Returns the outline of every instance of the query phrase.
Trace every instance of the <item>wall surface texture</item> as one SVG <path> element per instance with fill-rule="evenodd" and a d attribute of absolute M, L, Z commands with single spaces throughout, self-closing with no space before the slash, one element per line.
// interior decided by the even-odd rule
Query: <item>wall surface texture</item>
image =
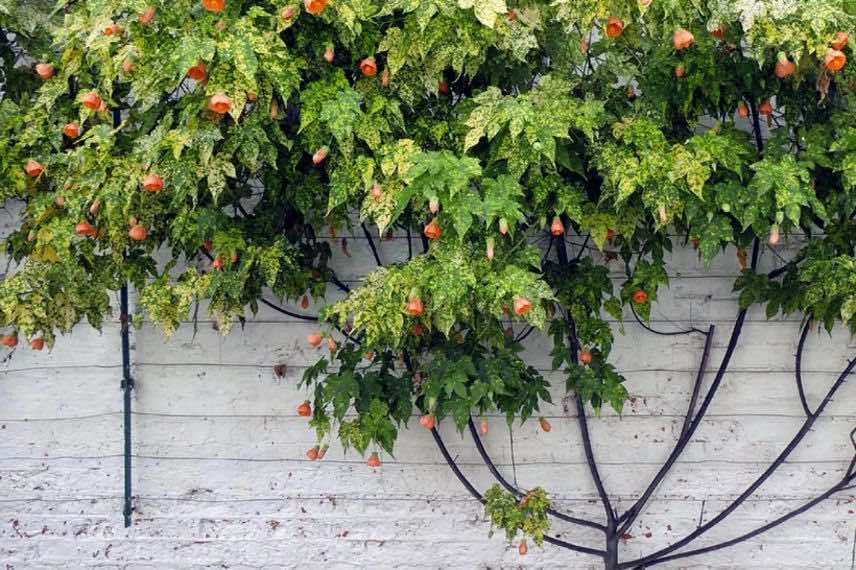
<path fill-rule="evenodd" d="M 266 309 L 223 338 L 201 311 L 197 331 L 188 323 L 170 340 L 148 325 L 132 335 L 133 371 L 137 386 L 133 402 L 133 526 L 125 530 L 122 523 L 122 416 L 120 331 L 117 318 L 98 332 L 81 324 L 48 354 L 20 348 L 0 366 L 0 569 L 97 567 L 138 569 L 259 568 L 600 568 L 599 561 L 548 545 L 521 558 L 499 533 L 491 538 L 481 510 L 445 464 L 430 435 L 413 420 L 398 442 L 396 456 L 373 472 L 360 456 L 333 447 L 323 462 L 310 463 L 302 457 L 314 438 L 294 409 L 306 396 L 295 387 L 305 367 L 317 358 L 303 340 L 315 327 Z M 679 539 L 720 512 L 756 478 L 785 447 L 804 421 L 793 376 L 799 320 L 766 320 L 762 309 L 751 310 L 724 384 L 692 442 L 622 544 L 624 560 L 645 554 Z M 631 321 L 626 322 L 613 359 L 627 377 L 632 398 L 621 418 L 609 410 L 589 421 L 606 487 L 620 508 L 628 507 L 664 460 L 679 434 L 704 340 L 698 336 L 656 337 Z M 604 517 L 585 463 L 574 409 L 564 397 L 562 375 L 547 373 L 555 379 L 554 404 L 543 411 L 555 428 L 544 434 L 533 420 L 509 432 L 501 418 L 493 418 L 486 443 L 502 473 L 522 487 L 545 486 L 562 509 L 600 520 Z M 724 522 L 699 540 L 700 545 L 716 543 L 764 524 L 822 492 L 841 477 L 854 453 L 847 434 L 856 424 L 856 381 L 844 386 L 805 440 L 773 477 Z M 851 492 L 828 499 L 799 518 L 741 545 L 656 568 L 853 569 L 856 527 L 856 493 Z M 664 330 L 717 325 L 705 388 L 724 353 L 737 311 L 732 285 L 739 264 L 731 251 L 706 270 L 691 251 L 680 251 L 671 258 L 671 285 L 653 311 L 653 327 Z M 809 400 L 816 404 L 856 349 L 844 331 L 811 333 L 803 362 Z M 492 482 L 468 435 L 461 438 L 446 421 L 440 428 L 464 472 L 483 490 Z M 334 244 L 340 276 L 355 284 L 375 265 L 363 238 L 349 237 L 349 258 Z M 549 341 L 536 333 L 527 340 L 530 361 L 548 371 Z M 562 538 L 603 548 L 596 535 L 557 523 L 553 528 Z M 381 253 L 386 263 L 406 256 L 404 237 L 381 242 Z M 781 261 L 767 249 L 760 264 L 769 269 Z M 275 376 L 274 365 L 285 365 L 284 377 Z M 615 282 L 621 283 L 620 266 L 614 265 Z M 775 253 L 787 257 L 788 246 Z"/>

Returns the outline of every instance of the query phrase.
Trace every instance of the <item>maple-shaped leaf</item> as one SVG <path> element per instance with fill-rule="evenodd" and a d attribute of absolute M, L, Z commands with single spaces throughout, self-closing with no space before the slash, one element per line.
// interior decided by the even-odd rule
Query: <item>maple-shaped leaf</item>
<path fill-rule="evenodd" d="M 458 0 L 458 5 L 463 9 L 474 9 L 475 16 L 481 23 L 490 28 L 494 27 L 497 16 L 506 14 L 508 10 L 505 0 Z"/>
<path fill-rule="evenodd" d="M 505 218 L 509 225 L 509 229 L 512 233 L 518 222 L 523 221 L 525 217 L 521 207 L 521 200 L 523 196 L 522 187 L 516 178 L 506 175 L 502 175 L 494 179 L 483 179 L 482 186 L 484 195 L 480 213 L 487 227 L 492 227 L 498 218 Z"/>
<path fill-rule="evenodd" d="M 749 190 L 758 197 L 768 195 L 774 198 L 776 211 L 783 213 L 784 217 L 795 225 L 800 223 L 802 207 L 812 207 L 821 219 L 826 220 L 827 216 L 822 204 L 818 200 L 810 183 L 811 179 L 809 168 L 809 163 L 797 161 L 793 155 L 787 154 L 779 158 L 767 158 L 752 165 L 752 169 L 755 173 L 749 184 Z"/>

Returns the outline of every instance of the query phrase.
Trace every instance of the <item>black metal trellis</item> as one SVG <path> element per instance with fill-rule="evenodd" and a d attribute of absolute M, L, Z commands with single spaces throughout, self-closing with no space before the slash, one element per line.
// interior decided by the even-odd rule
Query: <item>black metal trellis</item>
<path fill-rule="evenodd" d="M 854 455 L 842 478 L 819 496 L 766 524 L 729 540 L 693 549 L 681 550 L 724 520 L 753 494 L 783 464 L 804 438 L 856 366 L 856 359 L 850 361 L 813 411 L 807 402 L 802 376 L 801 363 L 807 337 L 812 322 L 810 316 L 803 325 L 795 358 L 795 380 L 800 401 L 806 417 L 800 429 L 776 459 L 730 504 L 717 515 L 679 540 L 648 555 L 624 562 L 619 560 L 619 542 L 643 511 L 656 490 L 677 462 L 703 420 L 721 385 L 739 341 L 748 311 L 740 308 L 730 334 L 728 344 L 710 386 L 699 403 L 715 330 L 712 323 L 706 331 L 692 327 L 685 330 L 665 332 L 656 330 L 646 324 L 633 312 L 637 321 L 648 331 L 663 336 L 698 334 L 705 336 L 703 351 L 680 434 L 671 453 L 640 496 L 625 512 L 619 514 L 613 507 L 600 475 L 589 432 L 584 402 L 579 396 L 575 397 L 576 410 L 587 464 L 605 513 L 606 523 L 588 520 L 550 509 L 548 514 L 560 520 L 600 531 L 604 534 L 605 550 L 565 541 L 552 536 L 545 536 L 545 542 L 579 553 L 602 558 L 606 570 L 642 570 L 670 561 L 696 556 L 730 547 L 755 537 L 801 514 L 839 492 L 856 488 L 856 428 L 849 435 L 854 447 Z M 474 423 L 470 418 L 469 430 L 481 458 L 496 481 L 509 492 L 520 496 L 524 493 L 505 479 L 495 466 L 483 444 Z M 483 503 L 483 496 L 461 471 L 436 429 L 431 429 L 433 439 L 450 469 L 474 498 Z M 576 362 L 579 346 L 573 319 L 566 314 L 570 332 L 568 337 L 571 357 Z M 760 153 L 763 149 L 758 110 L 754 103 L 750 103 L 755 141 Z M 555 240 L 559 264 L 566 267 L 575 263 L 579 257 L 569 260 L 564 239 Z M 756 272 L 759 258 L 760 244 L 757 238 L 753 242 L 750 269 Z M 383 265 L 371 234 L 362 226 L 377 265 Z M 771 279 L 782 274 L 791 266 L 791 262 L 766 274 Z M 423 250 L 427 251 L 427 240 L 422 236 Z M 410 357 L 405 353 L 405 364 L 410 367 Z M 522 340 L 531 330 L 521 335 Z M 580 252 L 584 250 L 588 237 Z"/>
<path fill-rule="evenodd" d="M 839 492 L 856 488 L 856 452 L 842 478 L 819 496 L 766 524 L 729 540 L 699 548 L 677 552 L 723 521 L 760 487 L 786 460 L 802 441 L 856 366 L 856 359 L 850 361 L 814 410 L 809 407 L 802 382 L 801 364 L 807 333 L 811 325 L 810 319 L 803 325 L 795 361 L 795 378 L 806 418 L 798 432 L 770 466 L 729 505 L 717 515 L 680 540 L 649 555 L 625 562 L 619 562 L 619 546 L 621 537 L 626 533 L 685 449 L 704 417 L 722 381 L 741 334 L 747 311 L 743 308 L 737 316 L 728 345 L 714 379 L 697 411 L 696 406 L 711 346 L 714 329 L 713 324 L 707 332 L 704 349 L 681 433 L 672 452 L 638 500 L 620 516 L 613 508 L 599 474 L 591 444 L 583 402 L 577 396 L 576 405 L 587 463 L 606 514 L 606 525 L 551 510 L 547 513 L 559 519 L 598 530 L 604 533 L 606 549 L 600 550 L 547 537 L 546 542 L 577 552 L 603 558 L 607 570 L 641 570 L 670 561 L 708 553 L 735 545 L 755 537 L 801 514 Z M 493 477 L 509 491 L 518 495 L 524 494 L 507 481 L 499 472 L 488 454 L 472 421 L 469 430 L 479 453 Z M 434 439 L 453 472 L 476 499 L 484 501 L 480 494 L 462 472 L 448 452 L 438 433 L 433 431 Z M 757 269 L 759 246 L 757 239 L 753 247 L 751 269 Z M 572 331 L 569 341 L 573 347 L 579 345 L 573 333 L 573 322 L 569 321 Z M 567 263 L 567 256 L 561 243 L 558 256 Z M 849 435 L 856 451 L 856 428 Z M 699 331 L 687 329 L 686 334 Z"/>

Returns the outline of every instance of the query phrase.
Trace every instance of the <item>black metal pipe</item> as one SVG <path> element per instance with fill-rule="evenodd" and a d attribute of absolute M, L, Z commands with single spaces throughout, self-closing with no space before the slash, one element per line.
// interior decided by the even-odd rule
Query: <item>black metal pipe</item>
<path fill-rule="evenodd" d="M 856 477 L 856 453 L 854 453 L 854 456 L 851 461 L 846 472 L 848 478 L 852 479 L 852 478 Z M 854 428 L 849 435 L 850 440 L 854 447 L 854 451 L 856 451 L 856 428 Z"/>
<path fill-rule="evenodd" d="M 437 446 L 450 468 L 470 494 L 476 499 L 484 504 L 485 500 L 481 494 L 469 481 L 462 473 L 454 460 L 449 453 L 442 439 L 436 429 L 431 429 L 431 432 Z"/>
<path fill-rule="evenodd" d="M 121 387 L 123 394 L 124 480 L 124 497 L 123 510 L 124 524 L 125 528 L 131 527 L 132 501 L 132 442 L 131 419 L 131 395 L 135 384 L 131 374 L 129 329 L 130 325 L 130 318 L 128 304 L 128 288 L 126 283 L 120 290 L 120 310 L 122 365 L 123 373 Z"/>
<path fill-rule="evenodd" d="M 638 324 L 643 327 L 647 331 L 659 336 L 678 336 L 696 333 L 704 335 L 708 334 L 707 332 L 694 327 L 685 330 L 671 331 L 659 331 L 644 322 L 640 317 L 634 306 L 631 303 L 630 308 L 633 315 Z"/>
<path fill-rule="evenodd" d="M 589 240 L 590 241 L 591 237 L 591 233 L 587 234 L 585 239 L 580 247 L 580 249 L 575 258 L 576 261 L 579 261 L 584 253 L 585 253 Z"/>
<path fill-rule="evenodd" d="M 607 526 L 608 534 L 613 534 L 609 531 L 611 526 L 614 526 L 616 516 L 598 469 L 596 458 L 595 458 L 587 421 L 584 403 L 580 395 L 576 394 L 574 399 L 576 403 L 578 418 L 578 422 L 581 432 L 584 450 L 594 484 L 601 499 L 607 518 Z M 608 535 L 607 540 L 611 538 Z"/>
<path fill-rule="evenodd" d="M 764 149 L 764 143 L 761 131 L 760 117 L 757 105 L 755 101 L 751 96 L 748 99 L 753 128 L 753 132 L 757 149 L 759 154 L 762 154 Z"/>
<path fill-rule="evenodd" d="M 301 320 L 313 322 L 318 322 L 320 317 L 313 315 L 304 315 L 288 310 L 265 299 L 260 297 L 259 302 L 267 306 L 273 310 L 282 314 Z"/>
<path fill-rule="evenodd" d="M 741 310 L 735 323 L 729 343 L 715 378 L 705 397 L 698 412 L 682 433 L 668 458 L 641 496 L 622 516 L 623 523 L 618 532 L 623 533 L 628 530 L 656 489 L 674 465 L 688 444 L 704 416 L 718 389 L 737 344 L 745 320 L 746 310 Z"/>
<path fill-rule="evenodd" d="M 411 231 L 411 227 L 409 221 L 406 227 L 406 231 L 408 250 L 408 260 L 411 260 L 413 256 L 412 238 Z"/>
<path fill-rule="evenodd" d="M 351 291 L 350 287 L 338 278 L 335 273 L 331 273 L 331 282 L 339 288 L 343 292 L 347 294 Z"/>

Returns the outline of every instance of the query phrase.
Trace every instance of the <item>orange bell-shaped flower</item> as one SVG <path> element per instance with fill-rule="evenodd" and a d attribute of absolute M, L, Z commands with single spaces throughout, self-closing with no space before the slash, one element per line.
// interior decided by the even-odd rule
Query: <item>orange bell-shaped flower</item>
<path fill-rule="evenodd" d="M 229 97 L 222 93 L 219 93 L 214 95 L 209 99 L 208 108 L 212 111 L 218 114 L 224 114 L 229 112 L 231 108 L 231 101 Z"/>
<path fill-rule="evenodd" d="M 680 50 L 687 49 L 692 45 L 694 41 L 694 37 L 692 33 L 685 29 L 682 28 L 677 30 L 674 34 L 673 38 L 673 42 L 675 49 Z"/>

